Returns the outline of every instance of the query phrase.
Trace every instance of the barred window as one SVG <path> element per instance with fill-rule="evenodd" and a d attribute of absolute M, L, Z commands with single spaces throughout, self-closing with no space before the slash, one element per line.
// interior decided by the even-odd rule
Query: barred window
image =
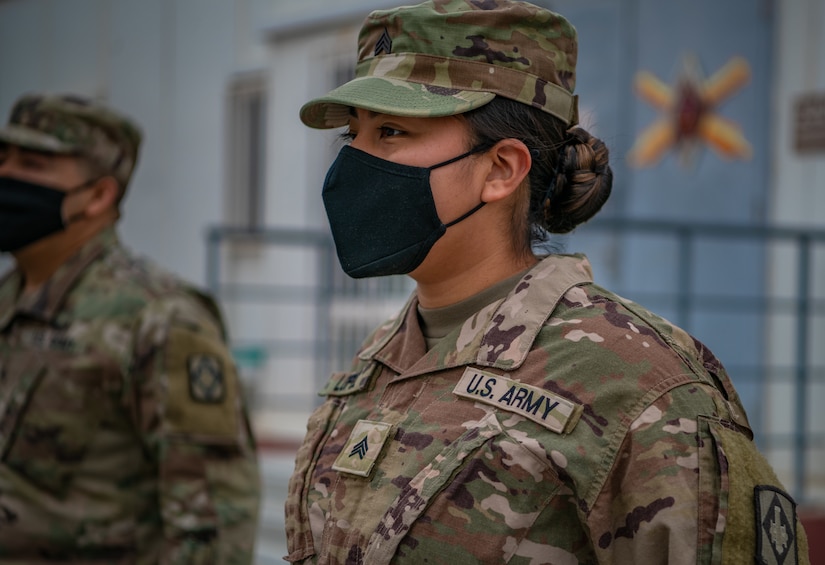
<path fill-rule="evenodd" d="M 226 223 L 233 226 L 255 229 L 265 226 L 265 200 L 266 180 L 265 176 L 266 152 L 266 109 L 267 97 L 265 76 L 261 71 L 235 77 L 229 85 L 228 147 L 229 171 L 226 194 Z"/>

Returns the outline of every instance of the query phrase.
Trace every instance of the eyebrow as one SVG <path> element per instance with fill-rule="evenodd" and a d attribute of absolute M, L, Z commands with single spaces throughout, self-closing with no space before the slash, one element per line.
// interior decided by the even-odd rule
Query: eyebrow
<path fill-rule="evenodd" d="M 357 111 L 355 107 L 349 107 L 349 115 L 352 117 L 357 119 Z M 379 115 L 381 113 L 370 110 L 364 109 L 362 110 L 366 111 L 371 118 Z"/>
<path fill-rule="evenodd" d="M 22 155 L 28 157 L 49 157 L 54 155 L 52 152 L 42 151 L 18 147 L 18 152 Z"/>

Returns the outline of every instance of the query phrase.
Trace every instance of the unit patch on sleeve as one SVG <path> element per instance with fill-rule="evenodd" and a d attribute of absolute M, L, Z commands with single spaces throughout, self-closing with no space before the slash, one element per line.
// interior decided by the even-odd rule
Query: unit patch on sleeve
<path fill-rule="evenodd" d="M 208 354 L 191 354 L 187 360 L 187 368 L 189 380 L 189 392 L 192 400 L 202 403 L 221 403 L 225 397 L 226 390 L 224 374 L 221 362 L 216 356 Z"/>
<path fill-rule="evenodd" d="M 796 525 L 796 506 L 794 501 L 784 492 L 772 486 L 754 486 L 754 498 L 756 522 L 756 560 L 761 565 L 798 565 Z"/>
<path fill-rule="evenodd" d="M 354 427 L 346 443 L 333 464 L 332 468 L 337 471 L 364 477 L 369 475 L 389 436 L 392 426 L 386 423 L 366 420 L 359 420 Z"/>
<path fill-rule="evenodd" d="M 167 342 L 163 350 L 163 361 L 165 399 L 160 400 L 166 404 L 162 410 L 169 433 L 192 434 L 215 441 L 235 442 L 240 421 L 237 401 L 240 391 L 235 365 L 228 350 L 222 342 L 209 334 L 202 334 L 189 329 L 173 326 L 169 331 Z"/>
<path fill-rule="evenodd" d="M 546 390 L 519 382 L 505 377 L 468 367 L 452 392 L 456 395 L 487 404 L 521 415 L 557 433 L 568 433 L 573 430 L 582 412 L 582 406 Z"/>

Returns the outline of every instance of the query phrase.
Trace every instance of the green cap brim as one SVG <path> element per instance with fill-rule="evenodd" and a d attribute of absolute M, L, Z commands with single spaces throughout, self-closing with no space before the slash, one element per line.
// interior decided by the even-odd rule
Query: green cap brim
<path fill-rule="evenodd" d="M 486 92 L 440 88 L 402 80 L 383 77 L 365 76 L 351 81 L 331 91 L 326 95 L 307 102 L 300 110 L 300 117 L 303 123 L 311 128 L 326 129 L 341 127 L 347 125 L 351 116 L 350 108 L 360 108 L 386 114 L 407 117 L 440 117 L 460 114 L 485 105 L 495 98 L 495 94 Z"/>
<path fill-rule="evenodd" d="M 50 153 L 71 154 L 78 153 L 80 148 L 67 144 L 63 143 L 55 137 L 33 129 L 10 124 L 0 130 L 0 142 L 36 151 L 41 151 Z"/>

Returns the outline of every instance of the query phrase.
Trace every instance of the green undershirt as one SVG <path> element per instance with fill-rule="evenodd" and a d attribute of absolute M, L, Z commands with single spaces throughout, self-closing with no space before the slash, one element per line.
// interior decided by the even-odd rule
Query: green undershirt
<path fill-rule="evenodd" d="M 489 304 L 506 296 L 529 269 L 523 271 L 503 280 L 464 300 L 454 304 L 438 308 L 424 308 L 419 304 L 417 308 L 420 326 L 426 343 L 427 350 L 431 349 L 438 341 L 450 333 L 474 314 Z"/>

